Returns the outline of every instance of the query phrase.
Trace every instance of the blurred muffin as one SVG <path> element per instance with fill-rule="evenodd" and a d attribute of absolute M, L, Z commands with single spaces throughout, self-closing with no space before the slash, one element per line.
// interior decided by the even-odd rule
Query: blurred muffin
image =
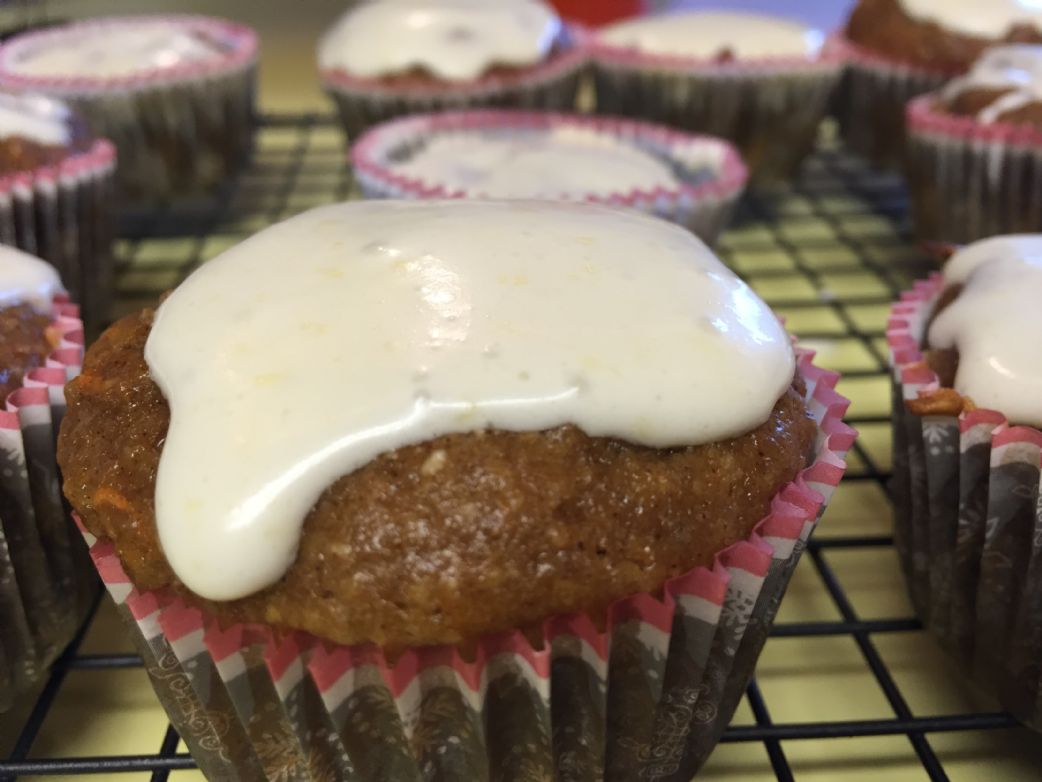
<path fill-rule="evenodd" d="M 112 139 L 119 151 L 118 183 L 126 205 L 208 192 L 225 182 L 247 161 L 252 148 L 254 79 L 257 53 L 256 35 L 249 28 L 220 19 L 198 16 L 133 16 L 97 18 L 19 34 L 0 46 L 0 85 L 40 93 L 65 100 L 84 116 L 94 134 Z"/>
<path fill-rule="evenodd" d="M 320 41 L 318 49 L 318 65 L 323 86 L 336 105 L 347 136 L 353 139 L 373 124 L 399 115 L 482 106 L 500 106 L 565 110 L 574 108 L 579 81 L 586 62 L 584 47 L 551 7 L 540 0 L 505 0 L 493 4 L 479 0 L 451 0 L 433 5 L 422 0 L 396 0 L 384 2 L 368 1 L 352 6 Z"/>
<path fill-rule="evenodd" d="M 998 696 L 1003 705 L 1031 727 L 1042 728 L 1042 589 L 1042 556 L 1036 544 L 1040 521 L 1038 495 L 1042 449 L 1042 365 L 1035 347 L 1038 296 L 1042 293 L 1042 234 L 987 238 L 959 250 L 948 260 L 943 273 L 919 284 L 895 306 L 887 329 L 895 380 L 895 491 L 898 512 L 895 535 L 915 608 L 921 619 L 980 685 Z"/>
<path fill-rule="evenodd" d="M 839 63 L 821 52 L 825 35 L 816 29 L 785 18 L 726 11 L 690 11 L 635 18 L 601 28 L 593 43 L 598 113 L 638 117 L 728 139 L 736 145 L 749 168 L 753 183 L 790 179 L 813 147 L 818 127 L 839 74 Z"/>
<path fill-rule="evenodd" d="M 967 74 L 953 80 L 940 90 L 912 101 L 906 111 L 909 138 L 907 164 L 916 232 L 922 239 L 964 242 L 1004 233 L 1042 230 L 1042 203 L 1036 183 L 1042 180 L 1042 45 L 1019 45 L 999 46 L 986 51 Z"/>
<path fill-rule="evenodd" d="M 82 325 L 65 297 L 56 271 L 43 261 L 13 248 L 0 247 L 0 518 L 0 600 L 5 608 L 0 617 L 0 712 L 9 707 L 13 699 L 44 676 L 49 665 L 73 637 L 92 602 L 97 583 L 81 540 L 63 507 L 54 452 L 55 428 L 63 406 L 59 402 L 64 381 L 78 371 L 82 353 Z"/>
<path fill-rule="evenodd" d="M 126 616 L 156 659 L 172 650 L 201 709 L 174 705 L 171 716 L 208 773 L 250 763 L 318 779 L 317 768 L 404 779 L 423 764 L 552 770 L 569 761 L 544 733 L 551 706 L 596 769 L 633 779 L 657 748 L 675 749 L 678 773 L 694 773 L 740 700 L 791 569 L 841 468 L 852 435 L 838 422 L 846 403 L 831 390 L 836 378 L 813 369 L 768 308 L 689 232 L 631 211 L 569 203 L 485 201 L 376 201 L 319 208 L 268 229 L 201 268 L 159 307 L 117 322 L 92 348 L 82 375 L 70 385 L 59 447 L 67 495 L 97 543 L 94 558 Z M 674 698 L 701 686 L 710 725 L 695 720 L 682 748 L 654 729 Z M 604 706 L 571 698 L 582 680 L 614 703 L 630 703 L 624 723 L 604 723 Z M 421 681 L 446 683 L 445 699 L 411 699 Z M 670 682 L 659 705 L 637 698 L 651 680 Z M 411 744 L 396 717 L 397 709 L 423 736 Z M 178 716 L 208 708 L 212 717 L 201 727 Z M 169 666 L 156 689 L 171 702 Z M 668 643 L 675 622 L 690 643 Z M 702 676 L 727 664 L 711 683 Z"/>
<path fill-rule="evenodd" d="M 406 117 L 370 129 L 351 150 L 352 166 L 361 189 L 368 198 L 528 198 L 591 201 L 638 209 L 686 226 L 711 245 L 717 239 L 745 185 L 746 171 L 735 149 L 722 139 L 684 134 L 665 127 L 619 119 L 606 119 L 554 113 L 482 110 Z"/>
<path fill-rule="evenodd" d="M 842 34 L 830 43 L 848 58 L 848 70 L 837 101 L 837 114 L 844 139 L 852 150 L 878 164 L 895 166 L 903 162 L 905 131 L 904 117 L 905 105 L 912 98 L 939 88 L 945 81 L 968 70 L 987 47 L 1003 42 L 1042 42 L 1042 12 L 1016 0 L 971 0 L 954 4 L 943 0 L 859 0 Z"/>

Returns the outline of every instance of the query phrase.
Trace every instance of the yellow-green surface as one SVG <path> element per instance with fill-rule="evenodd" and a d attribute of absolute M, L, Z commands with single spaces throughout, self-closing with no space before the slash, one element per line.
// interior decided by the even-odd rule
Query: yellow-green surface
<path fill-rule="evenodd" d="M 720 253 L 787 317 L 790 328 L 819 350 L 820 363 L 847 373 L 839 388 L 852 399 L 851 416 L 863 434 L 851 459 L 850 479 L 841 486 L 819 530 L 818 538 L 890 535 L 891 509 L 881 482 L 872 477 L 889 470 L 889 402 L 882 337 L 891 291 L 929 268 L 905 240 L 901 196 L 893 180 L 871 176 L 834 152 L 812 159 L 800 190 L 756 199 L 722 240 Z M 261 132 L 256 166 L 240 183 L 217 224 L 200 218 L 187 236 L 120 240 L 119 305 L 127 310 L 153 300 L 155 293 L 177 282 L 197 264 L 274 219 L 351 194 L 351 179 L 342 164 L 342 141 L 334 126 L 269 128 Z M 773 720 L 779 723 L 890 719 L 895 715 L 852 636 L 771 638 L 760 661 L 757 676 Z M 140 669 L 107 672 L 73 671 L 65 682 L 33 748 L 32 756 L 49 757 L 156 753 L 168 724 Z M 870 638 L 916 717 L 997 709 L 973 691 L 924 632 L 874 634 Z M 928 778 L 906 736 L 782 742 L 782 748 L 800 782 L 853 782 L 857 780 L 924 780 Z M 1042 739 L 1024 729 L 927 735 L 927 739 L 952 780 L 1036 780 L 1042 777 Z M 835 571 L 859 618 L 909 618 L 911 613 L 893 548 L 883 545 L 866 548 L 825 550 L 825 562 Z M 809 556 L 804 556 L 783 604 L 778 622 L 831 621 L 841 618 Z M 774 780 L 764 744 L 721 744 L 700 777 L 709 780 Z M 105 605 L 94 622 L 82 652 L 132 651 L 112 611 Z M 9 744 L 31 702 L 28 698 L 21 708 L 0 718 L 0 744 Z M 735 723 L 754 724 L 752 711 L 743 703 Z M 197 772 L 175 772 L 171 780 L 201 779 Z M 149 773 L 119 775 L 118 779 L 148 780 Z M 159 221 L 154 230 L 169 230 L 175 223 Z"/>

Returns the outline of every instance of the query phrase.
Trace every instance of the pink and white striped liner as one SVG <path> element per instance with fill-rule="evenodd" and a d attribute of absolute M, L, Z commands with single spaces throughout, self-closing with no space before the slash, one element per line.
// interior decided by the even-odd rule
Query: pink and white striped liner
<path fill-rule="evenodd" d="M 351 149 L 351 162 L 359 185 L 367 197 L 426 199 L 481 197 L 451 189 L 443 183 L 404 176 L 397 172 L 395 162 L 402 150 L 439 134 L 495 134 L 517 130 L 546 131 L 567 127 L 581 129 L 616 139 L 657 155 L 682 172 L 690 174 L 709 172 L 708 179 L 695 183 L 682 182 L 675 188 L 641 189 L 589 192 L 576 200 L 633 208 L 689 226 L 710 244 L 715 241 L 744 189 L 749 174 L 735 147 L 721 139 L 684 133 L 664 126 L 624 119 L 544 112 L 500 110 L 477 110 L 410 116 L 376 126 L 363 135 Z"/>
<path fill-rule="evenodd" d="M 20 34 L 0 46 L 0 85 L 17 89 L 38 90 L 53 94 L 69 93 L 76 94 L 112 91 L 125 92 L 189 80 L 194 81 L 222 75 L 252 67 L 256 63 L 258 47 L 256 34 L 251 28 L 223 19 L 197 15 L 144 15 L 136 16 L 102 17 Z M 11 64 L 26 50 L 61 45 L 63 41 L 91 32 L 157 23 L 200 33 L 222 46 L 224 51 L 216 50 L 211 59 L 183 63 L 172 67 L 148 69 L 128 76 L 102 77 L 85 74 L 73 74 L 61 77 L 22 74 L 12 71 Z"/>
<path fill-rule="evenodd" d="M 747 669 L 731 671 L 728 691 L 743 691 L 786 581 L 845 469 L 844 457 L 857 434 L 841 420 L 849 402 L 834 391 L 838 375 L 813 366 L 811 351 L 798 349 L 798 369 L 806 382 L 808 406 L 819 426 L 815 460 L 773 500 L 771 512 L 747 539 L 721 551 L 712 567 L 700 567 L 665 584 L 662 598 L 643 593 L 619 601 L 609 608 L 606 631 L 598 631 L 592 617 L 581 615 L 556 616 L 544 622 L 542 647 L 536 649 L 519 630 L 480 639 L 472 656 L 465 657 L 454 647 L 415 648 L 390 661 L 374 645 L 334 646 L 303 633 L 282 633 L 261 625 L 222 626 L 213 618 L 168 593 L 142 593 L 135 589 L 111 545 L 86 533 L 94 562 L 112 596 L 142 635 L 156 632 L 156 615 L 165 640 L 195 677 L 203 668 L 216 670 L 233 702 L 244 687 L 252 694 L 235 705 L 241 727 L 256 738 L 249 763 L 259 759 L 268 774 L 284 773 L 289 762 L 314 769 L 315 752 L 341 771 L 368 761 L 358 755 L 383 742 L 398 746 L 369 723 L 363 725 L 363 750 L 342 738 L 360 725 L 342 716 L 361 689 L 383 691 L 407 738 L 424 727 L 426 700 L 435 689 L 448 687 L 472 714 L 488 716 L 490 687 L 507 674 L 523 684 L 545 708 L 550 703 L 554 666 L 565 656 L 580 661 L 610 690 L 611 666 L 618 664 L 620 638 L 636 638 L 656 671 L 644 672 L 660 686 L 670 653 L 670 638 L 675 622 L 690 620 L 702 627 L 717 627 L 727 613 L 729 640 L 702 663 L 728 665 L 744 641 L 753 647 Z M 734 704 L 719 710 L 714 702 L 701 711 L 713 718 L 703 740 L 702 754 L 695 762 L 683 747 L 673 747 L 678 775 L 701 761 L 715 742 L 712 729 L 729 721 Z M 177 725 L 194 753 L 211 767 L 244 762 L 228 749 L 221 760 L 195 740 L 192 725 Z M 273 752 L 270 736 L 293 733 L 298 741 Z M 435 755 L 458 750 L 462 741 L 456 736 Z M 760 625 L 763 637 L 742 638 L 745 628 Z M 314 703 L 310 712 L 301 705 L 308 692 Z M 778 594 L 759 594 L 767 581 Z M 204 714 L 207 704 L 201 703 L 191 714 Z M 274 709 L 282 727 L 272 724 Z M 397 762 L 389 754 L 379 762 Z M 165 703 L 169 694 L 157 687 Z"/>

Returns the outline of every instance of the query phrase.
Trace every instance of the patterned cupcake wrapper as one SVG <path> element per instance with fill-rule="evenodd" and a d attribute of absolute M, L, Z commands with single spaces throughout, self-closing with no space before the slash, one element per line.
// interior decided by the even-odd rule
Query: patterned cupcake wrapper
<path fill-rule="evenodd" d="M 916 233 L 922 239 L 964 243 L 990 236 L 1009 233 L 1036 232 L 1042 230 L 1042 131 L 1030 125 L 998 122 L 985 124 L 972 117 L 954 115 L 935 109 L 936 95 L 927 95 L 910 102 L 906 114 L 908 133 L 908 173 Z"/>
<path fill-rule="evenodd" d="M 0 712 L 9 706 L 13 697 L 36 681 L 75 634 L 93 600 L 98 583 L 88 556 L 63 504 L 55 451 L 58 426 L 65 409 L 63 386 L 79 372 L 83 353 L 83 328 L 76 308 L 63 297 L 55 302 L 56 317 L 51 327 L 60 338 L 59 347 L 48 357 L 45 366 L 28 372 L 22 387 L 11 393 L 0 413 Z"/>
<path fill-rule="evenodd" d="M 572 31 L 574 40 L 570 48 L 554 56 L 544 63 L 509 75 L 490 76 L 458 85 L 435 83 L 403 89 L 381 84 L 378 80 L 354 78 L 340 70 L 323 70 L 320 75 L 324 90 L 335 103 L 341 123 L 349 140 L 354 140 L 371 127 L 391 119 L 408 115 L 478 108 L 511 108 L 535 110 L 570 111 L 575 109 L 580 86 L 588 64 L 585 36 L 581 31 Z"/>
<path fill-rule="evenodd" d="M 104 324 L 108 317 L 112 294 L 113 276 L 111 203 L 113 178 L 116 162 L 115 148 L 108 140 L 95 140 L 86 151 L 73 154 L 53 165 L 0 177 L 0 243 L 13 246 L 43 258 L 55 266 L 74 300 L 79 301 L 83 319 L 89 331 L 94 332 Z"/>
<path fill-rule="evenodd" d="M 111 543 L 88 537 L 94 562 L 137 641 L 161 700 L 203 771 L 213 780 L 518 780 L 688 780 L 713 748 L 744 692 L 791 573 L 845 467 L 843 459 L 856 434 L 840 421 L 848 403 L 833 390 L 838 376 L 813 367 L 809 352 L 799 351 L 799 365 L 808 387 L 808 405 L 818 425 L 815 461 L 775 498 L 771 511 L 749 538 L 721 552 L 712 568 L 699 568 L 666 584 L 663 599 L 643 593 L 617 602 L 608 612 L 606 632 L 598 631 L 591 616 L 564 615 L 545 622 L 542 648 L 534 648 L 520 631 L 484 638 L 466 660 L 455 647 L 414 648 L 392 662 L 372 645 L 332 646 L 304 634 L 278 635 L 264 627 L 243 624 L 222 628 L 216 620 L 169 593 L 138 593 L 125 575 Z"/>
<path fill-rule="evenodd" d="M 904 401 L 938 388 L 938 378 L 924 363 L 920 347 L 928 320 L 943 289 L 943 279 L 938 274 L 918 284 L 893 307 L 887 330 L 893 373 L 894 415 L 894 488 L 896 504 L 895 540 L 915 610 L 926 626 L 973 679 L 1025 724 L 1042 731 L 1042 509 L 1039 486 L 1042 475 L 1042 431 L 1028 427 L 1010 425 L 1000 412 L 980 409 L 954 416 L 917 416 L 906 410 Z"/>
<path fill-rule="evenodd" d="M 915 97 L 938 89 L 955 74 L 927 69 L 892 60 L 863 48 L 839 35 L 834 35 L 826 42 L 826 51 L 847 63 L 833 106 L 843 140 L 850 150 L 878 166 L 899 169 L 904 165 L 906 140 L 905 119 L 905 105 Z"/>
<path fill-rule="evenodd" d="M 710 245 L 714 243 L 728 221 L 747 179 L 746 169 L 732 146 L 722 140 L 685 134 L 660 126 L 633 121 L 562 114 L 510 111 L 470 111 L 408 117 L 380 125 L 366 133 L 352 149 L 351 157 L 356 179 L 365 196 L 372 198 L 463 198 L 467 195 L 439 183 L 400 176 L 395 169 L 437 135 L 500 136 L 506 133 L 550 131 L 564 127 L 581 129 L 625 142 L 662 160 L 685 182 L 673 188 L 590 192 L 574 199 L 633 208 L 684 225 Z"/>
<path fill-rule="evenodd" d="M 17 59 L 23 50 L 46 44 L 55 36 L 70 34 L 61 28 L 27 34 L 0 49 L 0 87 L 39 92 L 62 99 L 84 117 L 95 134 L 112 140 L 119 151 L 120 164 L 116 176 L 124 207 L 178 197 L 201 195 L 218 187 L 248 163 L 253 143 L 255 82 L 258 40 L 251 29 L 219 19 L 195 16 L 160 16 L 91 21 L 90 25 L 96 27 L 163 21 L 173 27 L 185 27 L 207 33 L 224 42 L 229 49 L 211 61 L 192 63 L 176 68 L 157 70 L 117 79 L 82 76 L 63 78 L 27 76 L 11 72 L 9 63 Z"/>
<path fill-rule="evenodd" d="M 819 127 L 841 73 L 841 62 L 828 55 L 814 61 L 803 58 L 778 58 L 720 63 L 696 59 L 649 55 L 632 50 L 611 47 L 595 41 L 592 45 L 597 112 L 645 119 L 692 131 L 725 138 L 736 145 L 749 169 L 752 185 L 790 180 L 813 148 Z"/>

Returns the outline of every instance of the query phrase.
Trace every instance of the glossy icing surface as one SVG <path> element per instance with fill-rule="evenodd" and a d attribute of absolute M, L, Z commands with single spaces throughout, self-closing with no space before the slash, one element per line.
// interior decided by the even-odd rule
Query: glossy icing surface
<path fill-rule="evenodd" d="M 585 195 L 675 188 L 679 183 L 669 165 L 655 156 L 605 133 L 565 126 L 545 131 L 463 132 L 436 136 L 413 156 L 394 167 L 396 173 L 469 195 L 502 198 L 581 198 Z"/>
<path fill-rule="evenodd" d="M 1042 29 L 1042 5 L 1036 0 L 899 0 L 909 16 L 925 21 L 933 22 L 947 29 L 973 36 L 989 38 L 1000 38 L 1005 36 L 1012 26 L 1026 24 Z"/>
<path fill-rule="evenodd" d="M 36 257 L 12 247 L 0 246 L 0 307 L 28 303 L 41 312 L 50 312 L 55 295 L 64 290 L 57 272 L 51 265 Z"/>
<path fill-rule="evenodd" d="M 999 411 L 1014 423 L 1042 427 L 1042 352 L 1038 348 L 1038 336 L 1042 331 L 1042 309 L 1038 306 L 1042 293 L 1042 234 L 992 238 L 974 243 L 952 256 L 945 268 L 945 282 L 964 286 L 956 299 L 936 317 L 929 330 L 929 344 L 937 349 L 958 349 L 959 359 L 954 388 L 979 406 Z"/>
<path fill-rule="evenodd" d="M 1006 92 L 981 109 L 976 118 L 988 124 L 996 121 L 1005 113 L 1019 109 L 1031 103 L 1042 100 L 1042 45 L 1021 44 L 995 47 L 985 52 L 968 73 L 949 82 L 943 90 L 942 96 L 949 101 L 972 90 L 1005 90 Z"/>
<path fill-rule="evenodd" d="M 221 55 L 221 49 L 212 41 L 185 26 L 157 19 L 153 22 L 138 18 L 132 22 L 103 25 L 69 25 L 54 34 L 15 47 L 5 66 L 14 73 L 36 77 L 91 76 L 101 78 L 118 78 L 210 60 Z"/>
<path fill-rule="evenodd" d="M 604 28 L 599 34 L 604 41 L 612 45 L 633 48 L 652 54 L 711 58 L 728 49 L 738 58 L 788 57 L 815 56 L 820 50 L 825 39 L 822 32 L 804 24 L 783 18 L 740 12 L 712 11 L 690 11 L 641 17 L 617 23 Z"/>
<path fill-rule="evenodd" d="M 459 201 L 356 202 L 318 208 L 267 229 L 200 268 L 159 309 L 144 355 L 169 403 L 172 417 L 157 476 L 156 515 L 163 550 L 181 581 L 204 598 L 227 600 L 250 594 L 277 580 L 293 562 L 306 512 L 330 484 L 387 451 L 444 434 L 494 428 L 532 432 L 572 422 L 591 436 L 613 437 L 658 448 L 703 443 L 747 432 L 764 422 L 793 377 L 794 356 L 787 334 L 769 308 L 692 234 L 674 225 L 633 212 L 575 203 Z"/>
<path fill-rule="evenodd" d="M 41 144 L 67 146 L 71 143 L 70 112 L 64 104 L 43 96 L 0 92 L 0 138 L 20 137 L 32 140 Z"/>
<path fill-rule="evenodd" d="M 346 12 L 320 42 L 318 56 L 320 68 L 343 70 L 355 76 L 375 78 L 400 74 L 419 68 L 440 79 L 455 81 L 476 79 L 494 66 L 524 66 L 539 63 L 547 57 L 561 32 L 560 20 L 551 8 L 538 0 L 393 0 L 369 0 Z"/>

